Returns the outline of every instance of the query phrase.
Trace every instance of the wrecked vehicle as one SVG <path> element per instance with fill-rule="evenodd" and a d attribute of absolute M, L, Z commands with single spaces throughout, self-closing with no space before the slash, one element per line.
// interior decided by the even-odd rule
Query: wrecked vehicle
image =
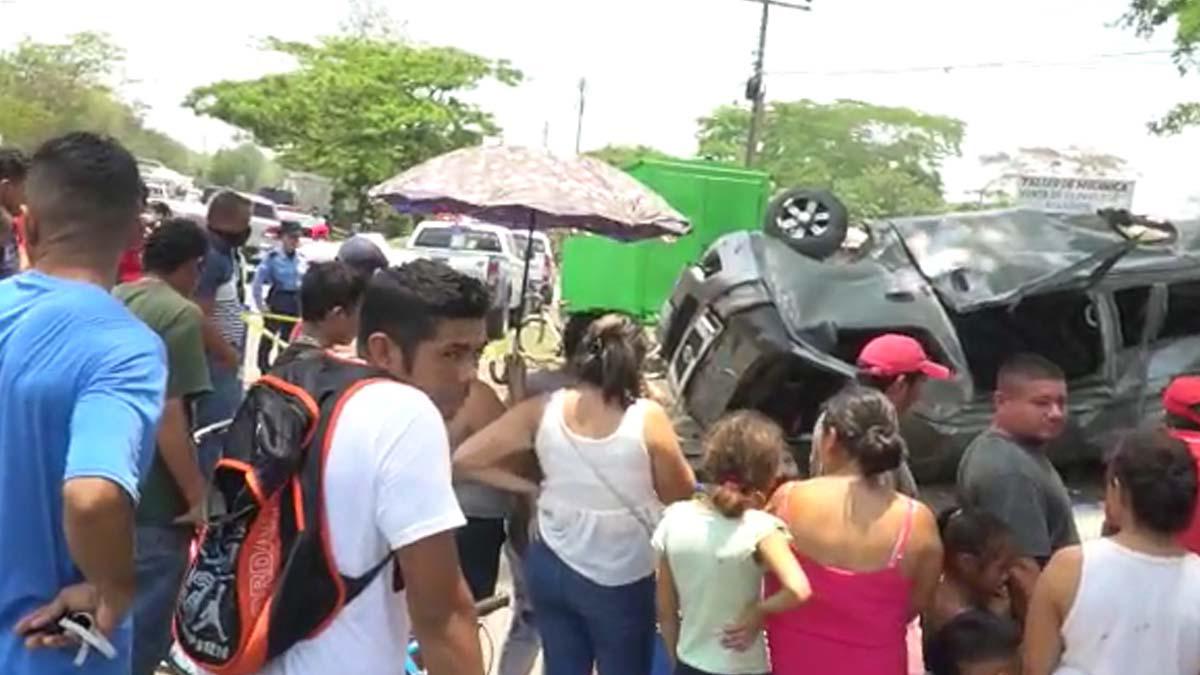
<path fill-rule="evenodd" d="M 882 333 L 904 333 L 920 341 L 933 360 L 954 368 L 952 380 L 926 382 L 922 400 L 902 422 L 914 473 L 922 481 L 952 479 L 964 446 L 989 424 L 997 366 L 1017 352 L 1036 352 L 1056 362 L 1066 373 L 1071 394 L 1069 429 L 1050 452 L 1057 464 L 1096 460 L 1117 434 L 1157 411 L 1159 393 L 1173 375 L 1200 367 L 1200 249 L 1195 226 L 1132 221 L 1127 214 L 1064 215 L 1022 209 L 889 219 L 862 226 L 856 246 L 847 244 L 844 210 L 829 193 L 809 193 L 789 219 L 773 207 L 763 232 L 738 232 L 716 241 L 697 263 L 685 269 L 663 311 L 658 335 L 668 362 L 668 380 L 688 414 L 704 428 L 730 409 L 757 409 L 772 417 L 787 430 L 801 463 L 821 404 L 855 374 L 854 361 L 863 344 Z M 840 245 L 829 246 L 830 232 Z"/>

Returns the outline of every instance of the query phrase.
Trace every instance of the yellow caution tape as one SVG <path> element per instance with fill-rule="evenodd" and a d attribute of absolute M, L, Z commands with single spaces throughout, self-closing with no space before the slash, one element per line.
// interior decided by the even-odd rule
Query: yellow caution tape
<path fill-rule="evenodd" d="M 301 321 L 300 317 L 261 312 L 248 311 L 241 314 L 243 321 L 255 316 L 270 320 L 293 323 L 298 323 Z"/>

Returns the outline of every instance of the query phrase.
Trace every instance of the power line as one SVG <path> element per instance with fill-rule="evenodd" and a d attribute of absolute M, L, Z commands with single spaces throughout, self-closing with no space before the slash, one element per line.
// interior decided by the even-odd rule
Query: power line
<path fill-rule="evenodd" d="M 1108 60 L 1147 56 L 1160 56 L 1174 54 L 1172 49 L 1159 49 L 1096 54 L 1088 57 L 1084 60 L 1056 62 L 1052 61 L 1016 60 L 918 66 L 898 68 L 869 68 L 825 71 L 803 70 L 792 70 L 770 71 L 765 74 L 773 77 L 786 76 L 809 76 L 832 77 L 868 75 L 886 75 L 931 72 L 942 72 L 947 73 L 957 70 L 978 70 L 1023 67 L 1039 68 L 1044 67 L 1087 67 Z"/>

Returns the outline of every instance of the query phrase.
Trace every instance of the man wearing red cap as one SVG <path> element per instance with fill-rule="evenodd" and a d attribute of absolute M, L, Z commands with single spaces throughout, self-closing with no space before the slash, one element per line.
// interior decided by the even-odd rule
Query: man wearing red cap
<path fill-rule="evenodd" d="M 920 399 L 922 385 L 928 379 L 947 380 L 952 374 L 950 369 L 930 359 L 918 341 L 906 335 L 898 334 L 886 334 L 875 338 L 864 346 L 857 359 L 857 382 L 861 385 L 873 388 L 885 394 L 901 416 L 908 412 Z M 887 475 L 899 492 L 911 497 L 917 497 L 916 482 L 905 458 L 897 469 Z M 810 473 L 817 475 L 819 471 L 814 454 L 810 459 Z M 824 427 L 818 419 L 816 431 Z M 814 438 L 813 447 L 818 447 Z"/>
<path fill-rule="evenodd" d="M 1164 422 L 1172 436 L 1186 443 L 1200 469 L 1200 375 L 1183 375 L 1175 378 L 1163 392 L 1162 403 L 1165 414 Z M 1195 514 L 1188 529 L 1180 535 L 1180 544 L 1190 551 L 1200 554 L 1200 501 L 1198 501 Z"/>

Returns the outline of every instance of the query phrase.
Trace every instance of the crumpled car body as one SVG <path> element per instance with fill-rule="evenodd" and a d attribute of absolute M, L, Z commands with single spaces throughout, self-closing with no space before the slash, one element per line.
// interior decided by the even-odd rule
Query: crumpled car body
<path fill-rule="evenodd" d="M 1200 367 L 1200 240 L 1195 223 L 1180 224 L 1170 238 L 1137 238 L 1098 215 L 1059 215 L 1025 209 L 882 220 L 865 226 L 865 243 L 820 261 L 795 252 L 787 241 L 761 232 L 739 232 L 717 240 L 698 263 L 684 270 L 662 312 L 659 338 L 668 361 L 668 380 L 687 413 L 704 427 L 735 409 L 759 409 L 783 425 L 802 460 L 821 404 L 854 376 L 856 354 L 867 341 L 883 333 L 900 332 L 918 339 L 932 357 L 955 370 L 952 380 L 926 382 L 921 402 L 901 421 L 914 473 L 923 481 L 952 478 L 964 447 L 990 423 L 997 367 L 1013 353 L 1036 352 L 1051 359 L 1066 371 L 1070 392 L 1069 429 L 1050 451 L 1057 464 L 1098 459 L 1119 434 L 1158 412 L 1158 394 L 1173 375 Z"/>

